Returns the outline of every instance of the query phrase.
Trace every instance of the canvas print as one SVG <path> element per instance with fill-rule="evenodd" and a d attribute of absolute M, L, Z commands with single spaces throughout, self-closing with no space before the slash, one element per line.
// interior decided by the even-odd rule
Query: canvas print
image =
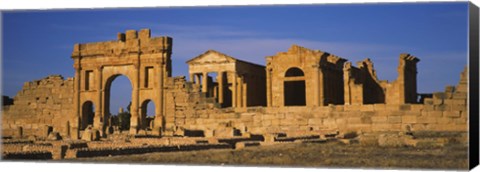
<path fill-rule="evenodd" d="M 210 165 L 336 168 L 454 169 L 467 171 L 469 162 L 468 53 L 468 2 L 427 3 L 326 4 L 193 7 L 178 7 L 39 11 L 31 10 L 3 11 L 2 36 L 2 87 L 1 139 L 2 161 L 29 161 L 91 163 L 189 164 Z"/>

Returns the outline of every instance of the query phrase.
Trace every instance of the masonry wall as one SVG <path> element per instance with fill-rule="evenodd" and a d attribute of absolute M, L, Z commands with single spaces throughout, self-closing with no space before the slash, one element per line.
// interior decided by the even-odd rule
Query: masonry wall
<path fill-rule="evenodd" d="M 177 123 L 178 127 L 193 130 L 203 130 L 208 133 L 223 127 L 233 127 L 240 130 L 242 133 L 246 132 L 257 134 L 284 132 L 291 134 L 296 133 L 320 132 L 328 130 L 335 131 L 361 131 L 365 132 L 384 131 L 467 131 L 467 118 L 468 114 L 462 101 L 449 104 L 435 105 L 388 105 L 382 104 L 366 105 L 362 106 L 358 105 L 341 105 L 322 107 L 293 107 L 271 108 L 249 108 L 244 111 L 231 112 L 227 111 L 208 109 L 199 110 L 194 113 L 186 113 L 185 124 Z"/>
<path fill-rule="evenodd" d="M 175 113 L 175 119 L 181 118 L 183 120 L 176 120 L 172 127 L 188 130 L 203 130 L 206 136 L 215 136 L 216 131 L 223 130 L 227 128 L 238 130 L 242 133 L 263 134 L 268 133 L 285 132 L 288 134 L 301 134 L 328 131 L 361 131 L 365 132 L 386 131 L 457 131 L 466 132 L 468 128 L 467 122 L 468 118 L 467 102 L 466 79 L 467 72 L 464 71 L 461 76 L 461 82 L 455 87 L 447 87 L 445 92 L 435 93 L 433 97 L 425 99 L 425 104 L 401 104 L 403 105 L 389 104 L 351 105 L 333 105 L 317 107 L 281 107 L 231 108 L 219 109 L 212 106 L 203 106 L 199 108 L 194 106 L 183 106 L 182 113 Z"/>
<path fill-rule="evenodd" d="M 56 75 L 52 75 L 40 80 L 25 83 L 22 90 L 14 97 L 14 105 L 3 106 L 2 119 L 2 136 L 18 136 L 19 127 L 21 127 L 24 136 L 35 135 L 45 137 L 46 135 L 46 126 L 52 126 L 54 131 L 60 132 L 62 136 L 69 136 L 69 126 L 72 126 L 74 122 L 76 122 L 74 113 L 73 112 L 73 78 L 69 78 L 65 80 L 62 76 Z"/>
<path fill-rule="evenodd" d="M 185 77 L 173 77 L 167 79 L 165 90 L 165 102 L 167 102 L 165 105 L 165 113 L 164 120 L 165 122 L 164 135 L 174 135 L 180 127 L 186 123 L 187 118 L 201 118 L 206 117 L 203 115 L 197 115 L 197 110 L 207 109 L 217 109 L 221 106 L 216 102 L 214 97 L 206 97 L 204 93 L 201 93 L 199 85 L 191 82 L 186 81 Z"/>

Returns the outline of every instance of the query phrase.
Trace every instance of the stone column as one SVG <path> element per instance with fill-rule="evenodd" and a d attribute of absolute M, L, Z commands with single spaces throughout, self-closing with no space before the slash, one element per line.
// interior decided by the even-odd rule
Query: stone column
<path fill-rule="evenodd" d="M 94 128 L 100 131 L 101 131 L 102 136 L 104 133 L 104 120 L 102 102 L 102 68 L 100 65 L 98 68 L 97 66 L 96 72 L 97 76 L 95 82 L 97 89 L 97 101 L 95 111 L 94 124 Z"/>
<path fill-rule="evenodd" d="M 79 139 L 79 131 L 81 127 L 80 124 L 80 120 L 77 120 L 81 118 L 80 109 L 80 75 L 81 71 L 79 65 L 79 63 L 78 60 L 74 66 L 75 70 L 74 85 L 74 97 L 73 101 L 74 107 L 74 112 L 76 115 L 74 119 L 72 120 L 73 121 L 72 131 L 71 135 L 72 139 Z"/>
<path fill-rule="evenodd" d="M 246 81 L 247 79 L 245 75 L 243 75 L 241 79 L 242 79 L 242 107 L 247 107 L 247 83 Z"/>
<path fill-rule="evenodd" d="M 224 82 L 223 77 L 223 72 L 221 71 L 220 70 L 217 74 L 218 90 L 218 103 L 222 104 L 223 102 L 223 97 L 224 91 L 223 89 L 224 85 L 223 87 Z"/>
<path fill-rule="evenodd" d="M 195 83 L 195 84 L 200 85 L 201 81 L 201 79 L 200 74 L 194 74 L 195 78 L 196 76 Z"/>
<path fill-rule="evenodd" d="M 237 77 L 235 72 L 231 72 L 233 73 L 230 73 L 232 80 L 232 86 L 231 90 L 232 94 L 232 107 L 237 107 L 237 103 L 236 105 L 237 99 Z"/>
<path fill-rule="evenodd" d="M 320 81 L 319 74 L 319 70 L 317 65 L 314 65 L 314 70 L 315 74 L 314 79 L 315 77 L 314 82 L 314 98 L 313 105 L 315 106 L 319 106 L 319 101 L 320 103 L 319 96 L 320 98 L 319 93 L 320 82 L 319 79 Z"/>
<path fill-rule="evenodd" d="M 139 64 L 135 64 L 135 73 L 133 77 L 133 82 L 132 87 L 133 85 L 132 92 L 132 102 L 130 111 L 131 115 L 130 122 L 130 134 L 135 135 L 133 134 L 137 134 L 138 125 L 139 121 L 139 70 L 140 72 L 139 66 L 140 68 Z"/>
<path fill-rule="evenodd" d="M 236 83 L 237 87 L 236 90 L 237 94 L 236 107 L 242 107 L 242 104 L 243 100 L 242 102 L 243 95 L 242 91 L 243 81 L 241 77 L 242 76 L 238 76 L 236 79 L 237 79 L 237 85 Z"/>
<path fill-rule="evenodd" d="M 191 73 L 189 75 L 190 82 L 194 82 L 194 75 L 195 74 Z"/>
<path fill-rule="evenodd" d="M 159 86 L 158 98 L 157 96 L 158 103 L 156 106 L 155 112 L 154 127 L 152 133 L 155 135 L 160 136 L 162 135 L 163 125 L 163 119 L 164 97 L 165 99 L 163 87 L 164 87 L 164 80 L 165 70 L 164 65 L 162 62 L 157 69 L 158 71 Z M 196 75 L 195 74 L 191 74 L 192 78 Z"/>
<path fill-rule="evenodd" d="M 266 87 L 267 97 L 267 107 L 271 107 L 272 105 L 272 100 L 271 96 L 272 98 L 271 85 L 271 69 L 267 68 L 266 69 L 266 83 L 267 81 L 266 85 L 267 89 Z"/>
<path fill-rule="evenodd" d="M 207 85 L 208 78 L 208 74 L 207 72 L 203 72 L 202 75 L 202 91 L 203 93 L 207 93 L 208 91 L 208 83 Z"/>

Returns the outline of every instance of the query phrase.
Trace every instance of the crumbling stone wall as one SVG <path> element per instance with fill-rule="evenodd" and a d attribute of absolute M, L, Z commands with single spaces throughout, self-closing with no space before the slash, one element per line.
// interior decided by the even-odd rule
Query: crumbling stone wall
<path fill-rule="evenodd" d="M 166 113 L 164 121 L 165 121 L 165 126 L 164 135 L 175 135 L 182 131 L 178 130 L 186 123 L 187 120 L 191 119 L 200 118 L 198 111 L 204 109 L 210 109 L 217 108 L 217 109 L 221 106 L 216 102 L 214 97 L 206 97 L 205 93 L 202 93 L 198 84 L 186 81 L 185 77 L 174 77 L 172 78 L 168 78 L 165 89 L 165 102 L 167 102 L 165 106 L 165 111 Z"/>
<path fill-rule="evenodd" d="M 368 58 L 357 63 L 357 67 L 352 66 L 350 62 L 345 63 L 343 68 L 344 80 L 344 96 L 346 105 L 353 104 L 373 104 L 378 103 L 395 104 L 418 103 L 417 82 L 417 72 L 416 65 L 419 61 L 419 59 L 408 54 L 401 54 L 399 60 L 399 65 L 397 69 L 398 73 L 398 76 L 396 80 L 390 83 L 385 80 L 378 80 L 374 69 L 373 68 L 373 64 Z"/>
<path fill-rule="evenodd" d="M 417 72 L 416 63 L 418 63 L 419 59 L 409 54 L 401 54 L 399 60 L 399 65 L 397 69 L 398 73 L 397 79 L 391 83 L 383 82 L 383 86 L 386 90 L 386 104 L 398 104 L 413 103 L 417 103 L 417 76 L 416 78 Z"/>
<path fill-rule="evenodd" d="M 381 131 L 453 131 L 466 132 L 468 127 L 467 124 L 468 114 L 467 105 L 466 76 L 467 72 L 465 70 L 462 74 L 460 83 L 454 88 L 448 86 L 446 92 L 435 93 L 433 97 L 425 99 L 425 104 L 380 104 L 358 105 L 334 105 L 314 107 L 252 107 L 244 109 L 235 109 L 227 108 L 221 109 L 213 107 L 209 108 L 205 106 L 201 107 L 189 106 L 183 106 L 182 113 L 174 113 L 182 118 L 181 122 L 172 123 L 172 127 L 184 130 L 196 130 L 203 131 L 205 136 L 222 136 L 228 135 L 233 136 L 239 133 L 261 134 L 285 132 L 290 135 L 301 134 L 315 133 L 327 131 L 339 131 L 343 132 L 352 131 L 372 132 Z"/>
<path fill-rule="evenodd" d="M 19 137 L 22 135 L 26 137 L 31 135 L 35 135 L 41 137 L 47 137 L 49 132 L 60 132 L 63 137 L 68 137 L 70 133 L 70 126 L 72 126 L 75 117 L 73 111 L 73 78 L 67 78 L 65 81 L 62 76 L 56 75 L 52 75 L 42 79 L 25 83 L 22 90 L 14 97 L 14 105 L 3 106 L 2 119 L 2 135 Z"/>
<path fill-rule="evenodd" d="M 352 66 L 350 62 L 345 63 L 343 70 L 344 74 L 345 105 L 356 104 L 366 104 L 385 103 L 385 93 L 384 88 L 382 88 L 379 81 L 373 68 L 373 63 L 368 58 L 364 60 L 356 63 L 359 68 Z"/>

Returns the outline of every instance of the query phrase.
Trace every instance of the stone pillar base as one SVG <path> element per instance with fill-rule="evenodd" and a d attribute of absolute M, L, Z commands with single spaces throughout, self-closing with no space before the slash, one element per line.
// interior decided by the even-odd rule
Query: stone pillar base
<path fill-rule="evenodd" d="M 162 128 L 160 127 L 154 127 L 152 130 L 152 135 L 157 136 L 162 136 Z"/>
<path fill-rule="evenodd" d="M 72 130 L 70 134 L 71 134 L 71 139 L 76 139 L 74 140 L 80 139 L 79 136 L 79 128 L 75 127 L 72 127 Z"/>
<path fill-rule="evenodd" d="M 129 132 L 129 134 L 134 135 L 138 134 L 137 133 L 137 127 L 135 126 L 131 126 Z"/>

